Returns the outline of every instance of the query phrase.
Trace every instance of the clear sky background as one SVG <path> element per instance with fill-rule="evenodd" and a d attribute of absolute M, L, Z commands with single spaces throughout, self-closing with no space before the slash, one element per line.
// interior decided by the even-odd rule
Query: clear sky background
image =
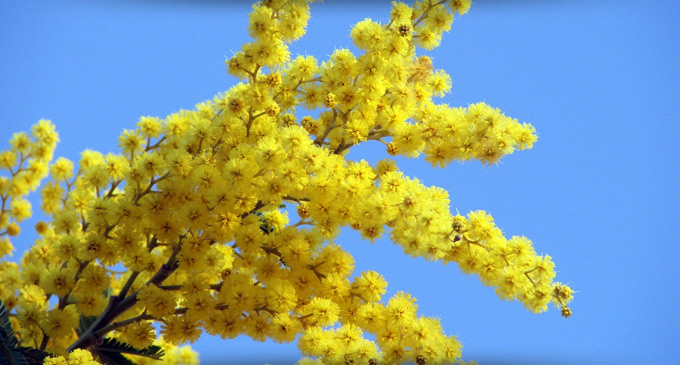
<path fill-rule="evenodd" d="M 408 257 L 386 239 L 372 245 L 346 230 L 338 242 L 355 256 L 357 272 L 371 268 L 383 274 L 389 283 L 388 296 L 402 289 L 417 297 L 421 314 L 440 317 L 447 334 L 457 334 L 464 345 L 464 358 L 485 364 L 516 363 L 675 363 L 680 356 L 680 303 L 678 292 L 680 249 L 679 207 L 680 155 L 680 1 L 477 0 L 468 15 L 458 19 L 433 55 L 435 67 L 447 70 L 454 81 L 453 91 L 442 101 L 456 106 L 483 101 L 536 128 L 540 138 L 533 149 L 508 156 L 497 166 L 485 167 L 475 162 L 434 169 L 422 160 L 400 160 L 402 170 L 429 185 L 438 185 L 450 191 L 453 211 L 488 210 L 507 236 L 524 235 L 532 239 L 538 252 L 550 254 L 557 265 L 558 279 L 577 289 L 571 318 L 563 319 L 555 308 L 539 316 L 527 311 L 519 303 L 501 301 L 475 277 L 464 276 L 455 265 L 446 266 Z M 13 131 L 26 130 L 41 117 L 54 121 L 61 138 L 56 154 L 77 161 L 82 150 L 117 151 L 117 137 L 124 128 L 133 128 L 141 115 L 164 116 L 210 98 L 234 85 L 235 80 L 227 75 L 223 61 L 249 39 L 246 31 L 248 2 L 157 0 L 35 1 L 0 0 L 0 140 L 4 149 Z M 388 21 L 390 2 L 330 2 L 313 4 L 308 36 L 292 45 L 292 51 L 325 59 L 335 48 L 351 47 L 350 26 L 366 17 Z M 256 343 L 245 339 L 228 341 L 206 337 L 193 344 L 204 363 L 292 363 L 300 357 L 295 344 Z M 375 160 L 386 155 L 377 143 L 352 151 L 350 158 Z M 23 224 L 14 259 L 32 242 L 35 219 Z"/>

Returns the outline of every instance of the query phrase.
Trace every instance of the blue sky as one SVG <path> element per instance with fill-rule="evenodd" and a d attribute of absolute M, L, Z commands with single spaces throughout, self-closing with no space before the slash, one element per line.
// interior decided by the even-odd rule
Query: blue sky
<path fill-rule="evenodd" d="M 554 308 L 539 316 L 526 311 L 518 302 L 503 302 L 474 277 L 465 276 L 455 267 L 408 257 L 386 239 L 370 245 L 351 232 L 344 232 L 338 242 L 355 255 L 356 271 L 375 269 L 389 281 L 388 295 L 404 289 L 418 298 L 421 314 L 440 317 L 447 333 L 458 335 L 464 346 L 464 358 L 486 363 L 674 363 L 680 355 L 680 302 L 676 287 L 680 272 L 679 186 L 680 94 L 680 3 L 675 1 L 603 1 L 477 0 L 468 15 L 457 20 L 433 56 L 436 67 L 450 72 L 454 89 L 443 101 L 455 106 L 484 101 L 537 128 L 540 137 L 534 149 L 507 156 L 498 166 L 486 167 L 474 162 L 434 170 L 423 160 L 399 160 L 402 170 L 429 185 L 438 185 L 449 190 L 453 208 L 463 213 L 481 208 L 490 212 L 507 235 L 525 235 L 533 240 L 538 252 L 550 254 L 557 265 L 558 279 L 577 289 L 571 318 L 564 320 Z M 235 84 L 222 62 L 247 39 L 247 2 L 160 0 L 53 1 L 0 1 L 0 139 L 5 147 L 13 131 L 26 130 L 41 117 L 54 121 L 62 139 L 56 154 L 76 160 L 82 150 L 116 151 L 117 136 L 126 128 L 132 128 L 141 115 L 164 116 L 207 99 Z M 292 51 L 324 58 L 336 48 L 350 47 L 349 26 L 365 18 L 387 20 L 390 2 L 330 2 L 313 4 L 308 36 L 292 45 Z M 262 344 L 242 339 L 226 342 L 206 337 L 194 344 L 204 363 L 291 363 L 300 357 L 295 345 Z M 354 159 L 382 157 L 383 148 L 376 144 L 363 146 L 350 154 Z M 24 223 L 15 259 L 32 240 L 32 220 Z"/>

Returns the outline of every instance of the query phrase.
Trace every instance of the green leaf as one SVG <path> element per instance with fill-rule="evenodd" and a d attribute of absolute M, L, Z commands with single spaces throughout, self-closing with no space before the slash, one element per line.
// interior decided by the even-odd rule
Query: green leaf
<path fill-rule="evenodd" d="M 79 337 L 80 336 L 88 330 L 98 317 L 94 316 L 89 316 L 81 315 L 79 321 L 79 327 L 76 331 Z"/>
<path fill-rule="evenodd" d="M 41 350 L 29 347 L 20 346 L 11 326 L 7 309 L 3 302 L 0 300 L 0 364 L 25 365 L 39 365 L 43 363 L 45 358 L 52 355 L 51 353 Z"/>
<path fill-rule="evenodd" d="M 4 348 L 0 353 L 0 364 L 25 365 L 42 364 L 42 361 L 38 362 L 33 362 L 25 357 L 21 350 L 23 348 L 11 348 L 13 349 Z"/>
<path fill-rule="evenodd" d="M 11 349 L 12 355 L 12 359 L 11 364 L 16 365 L 28 365 L 29 363 L 25 357 L 16 349 Z"/>
<path fill-rule="evenodd" d="M 97 361 L 103 364 L 108 365 L 136 365 L 134 362 L 124 356 L 120 352 L 108 351 L 104 351 L 94 350 L 93 352 L 95 353 Z"/>
<path fill-rule="evenodd" d="M 103 291 L 104 296 L 108 299 L 112 294 L 113 296 L 113 288 L 109 287 Z"/>
<path fill-rule="evenodd" d="M 12 349 L 16 348 L 17 344 L 18 344 L 16 338 L 13 336 L 8 336 L 6 332 L 3 328 L 0 328 L 0 353 L 4 353 L 6 357 L 7 356 L 6 352 Z"/>
<path fill-rule="evenodd" d="M 17 347 L 17 341 L 10 322 L 8 312 L 6 307 L 0 299 L 0 335 L 6 342 L 7 346 L 12 347 Z"/>
<path fill-rule="evenodd" d="M 52 355 L 51 353 L 44 351 L 28 347 L 8 347 L 4 337 L 0 343 L 0 364 L 27 365 L 39 365 L 43 363 L 45 358 Z"/>
<path fill-rule="evenodd" d="M 129 344 L 121 342 L 113 338 L 106 338 L 103 343 L 95 348 L 96 352 L 117 353 L 123 353 L 141 356 L 151 358 L 156 360 L 160 360 L 164 354 L 164 350 L 159 346 L 153 345 L 143 349 L 139 349 L 135 348 Z"/>
<path fill-rule="evenodd" d="M 27 362 L 27 364 L 32 365 L 39 365 L 43 363 L 46 357 L 52 356 L 52 354 L 48 352 L 28 347 L 20 347 L 13 352 L 19 351 L 23 357 Z M 15 364 L 19 364 L 17 361 Z"/>
<path fill-rule="evenodd" d="M 16 353 L 17 341 L 10 323 L 7 309 L 2 301 L 0 301 L 0 363 L 5 364 L 25 364 L 25 358 L 22 362 L 23 355 L 22 357 L 20 353 Z"/>
<path fill-rule="evenodd" d="M 4 337 L 0 342 L 0 363 L 5 364 L 5 363 L 9 363 L 9 364 L 13 363 L 13 355 L 11 351 L 7 346 L 5 342 L 5 341 Z"/>

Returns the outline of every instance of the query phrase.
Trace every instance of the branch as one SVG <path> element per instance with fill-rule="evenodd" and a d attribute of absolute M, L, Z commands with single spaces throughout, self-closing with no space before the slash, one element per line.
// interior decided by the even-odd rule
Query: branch
<path fill-rule="evenodd" d="M 111 296 L 107 307 L 91 326 L 67 349 L 70 352 L 79 348 L 87 349 L 101 341 L 101 335 L 108 333 L 103 330 L 113 322 L 118 317 L 136 304 L 138 300 L 137 297 L 139 290 L 124 298 L 119 295 Z M 150 280 L 144 285 L 159 285 L 173 273 L 178 267 L 178 263 L 176 258 L 181 246 L 183 234 L 178 241 L 170 257 L 166 263 L 162 265 Z M 125 288 L 121 289 L 121 294 L 127 294 L 132 284 L 129 278 Z"/>
<path fill-rule="evenodd" d="M 151 320 L 156 318 L 149 314 L 143 313 L 141 315 L 124 320 L 116 322 L 105 327 L 95 332 L 94 336 L 101 337 L 107 333 L 122 327 L 124 327 L 138 321 L 145 320 Z"/>

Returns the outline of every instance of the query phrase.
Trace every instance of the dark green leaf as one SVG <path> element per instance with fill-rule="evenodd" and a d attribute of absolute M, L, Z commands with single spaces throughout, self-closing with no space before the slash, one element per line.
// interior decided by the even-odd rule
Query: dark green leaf
<path fill-rule="evenodd" d="M 111 352 L 124 353 L 152 358 L 158 360 L 160 360 L 164 354 L 163 348 L 153 345 L 143 349 L 137 349 L 130 345 L 126 343 L 124 343 L 112 338 L 106 338 L 102 344 L 96 347 L 97 352 Z"/>
<path fill-rule="evenodd" d="M 14 360 L 12 364 L 17 365 L 27 365 L 31 364 L 21 352 L 17 349 L 13 349 L 12 351 L 13 359 Z"/>
<path fill-rule="evenodd" d="M 109 287 L 103 291 L 104 296 L 108 299 L 113 293 L 113 288 Z"/>
<path fill-rule="evenodd" d="M 76 331 L 78 335 L 79 336 L 80 336 L 88 330 L 98 317 L 94 316 L 89 316 L 81 315 L 80 318 L 79 328 Z"/>
<path fill-rule="evenodd" d="M 8 348 L 11 349 L 15 348 L 18 345 L 16 337 L 14 335 L 10 336 L 7 333 L 4 328 L 0 328 L 0 343 L 1 343 Z M 0 352 L 2 351 L 0 348 Z"/>
<path fill-rule="evenodd" d="M 136 365 L 134 362 L 124 356 L 120 352 L 110 351 L 102 351 L 94 350 L 98 362 L 108 365 Z"/>
<path fill-rule="evenodd" d="M 8 313 L 7 309 L 2 301 L 0 301 L 0 336 L 3 336 L 8 342 L 8 346 L 12 347 L 16 347 L 16 339 L 10 322 Z"/>
<path fill-rule="evenodd" d="M 7 347 L 5 339 L 3 338 L 0 342 L 0 364 L 5 364 L 5 363 L 9 364 L 13 363 L 13 355 L 10 349 L 10 348 Z"/>
<path fill-rule="evenodd" d="M 42 364 L 46 357 L 52 356 L 52 354 L 48 352 L 28 347 L 20 347 L 14 351 L 19 351 L 25 358 L 29 364 L 33 365 L 37 365 Z"/>

